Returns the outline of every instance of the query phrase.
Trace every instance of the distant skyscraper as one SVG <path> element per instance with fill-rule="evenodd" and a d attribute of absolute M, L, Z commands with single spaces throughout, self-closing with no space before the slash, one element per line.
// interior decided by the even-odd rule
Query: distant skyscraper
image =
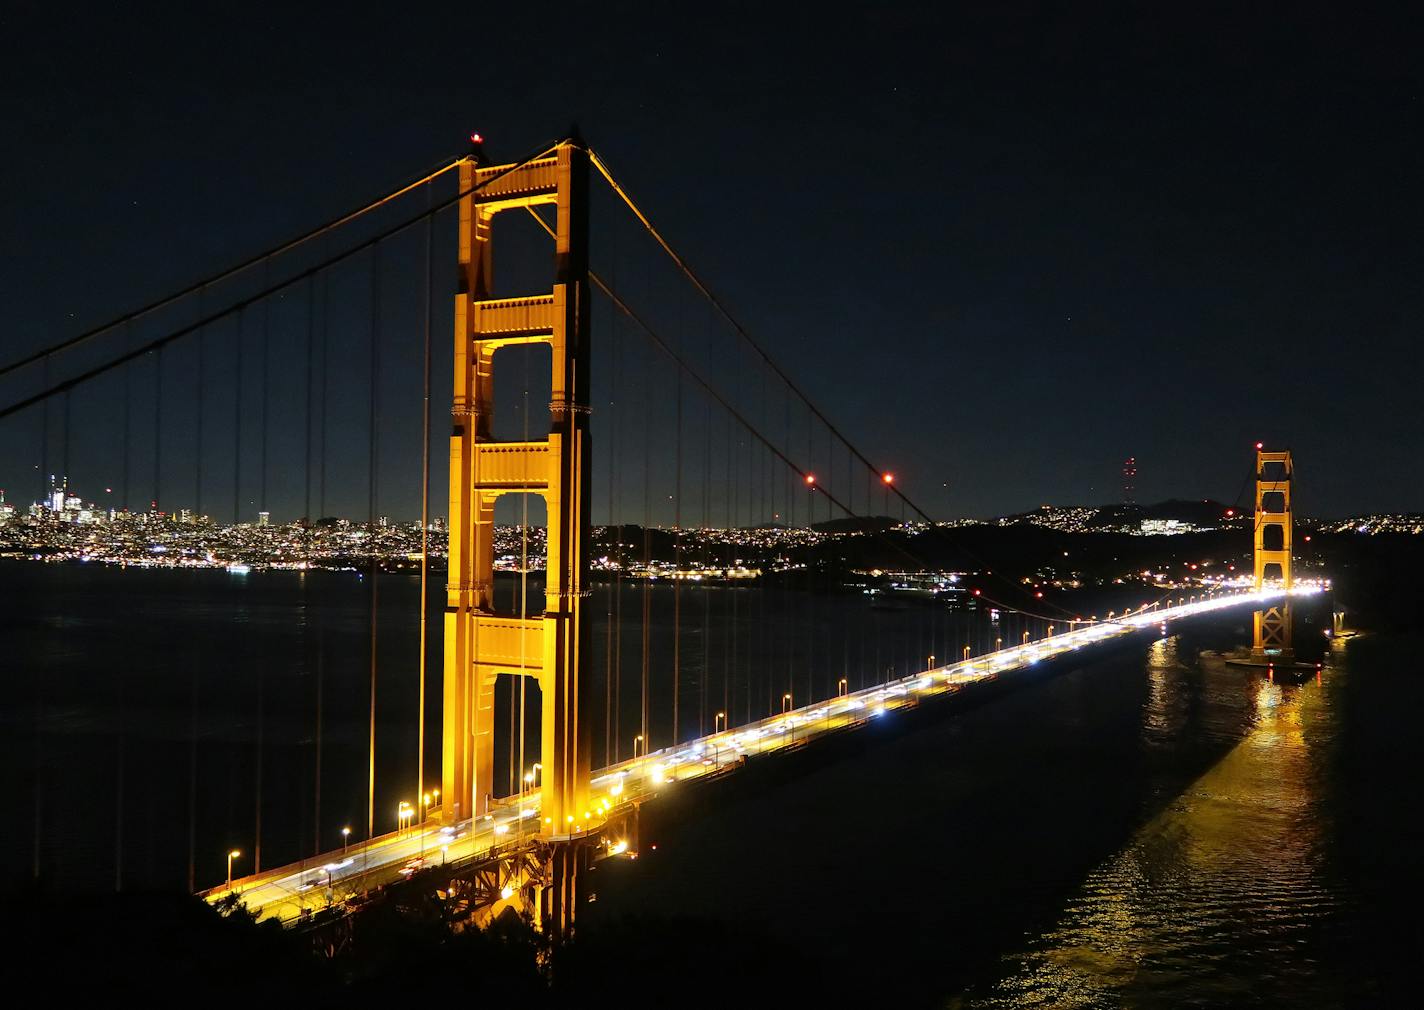
<path fill-rule="evenodd" d="M 268 526 L 270 521 L 270 511 L 260 511 L 258 514 L 258 526 Z"/>
<path fill-rule="evenodd" d="M 1135 457 L 1130 457 L 1125 460 L 1122 469 L 1122 485 L 1123 503 L 1130 505 L 1135 504 L 1135 497 L 1137 470 Z"/>

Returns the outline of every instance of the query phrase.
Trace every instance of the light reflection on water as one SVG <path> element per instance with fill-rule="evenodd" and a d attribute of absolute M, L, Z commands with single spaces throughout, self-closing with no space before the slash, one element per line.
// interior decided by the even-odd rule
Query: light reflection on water
<path fill-rule="evenodd" d="M 1338 884 L 1328 881 L 1323 853 L 1333 827 L 1321 796 L 1322 770 L 1334 745 L 1334 702 L 1345 672 L 1334 671 L 1321 683 L 1290 686 L 1271 683 L 1251 673 L 1207 664 L 1200 671 L 1205 684 L 1186 692 L 1193 665 L 1180 662 L 1174 640 L 1156 643 L 1149 655 L 1150 701 L 1143 714 L 1142 733 L 1147 746 L 1163 743 L 1178 729 L 1181 707 L 1191 698 L 1221 710 L 1223 719 L 1206 718 L 1203 727 L 1228 726 L 1227 713 L 1242 704 L 1252 705 L 1248 734 L 1158 814 L 1144 823 L 1121 849 L 1094 869 L 1065 903 L 1055 924 L 1003 959 L 1003 976 L 987 993 L 964 1004 L 978 1007 L 1191 1005 L 1218 1006 L 1272 1000 L 1273 993 L 1309 991 L 1329 1006 L 1338 977 L 1321 977 L 1312 948 L 1319 920 L 1335 915 L 1343 898 Z"/>

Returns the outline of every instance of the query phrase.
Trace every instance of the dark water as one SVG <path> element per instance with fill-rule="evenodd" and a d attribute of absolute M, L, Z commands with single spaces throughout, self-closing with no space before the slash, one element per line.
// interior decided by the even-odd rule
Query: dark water
<path fill-rule="evenodd" d="M 1073 669 L 912 734 L 881 723 L 865 752 L 762 791 L 736 792 L 716 807 L 671 805 L 637 863 L 602 863 L 592 917 L 650 913 L 727 919 L 801 950 L 819 975 L 850 994 L 900 1005 L 1101 1007 L 1410 1005 L 1421 945 L 1420 715 L 1424 698 L 1417 638 L 1359 638 L 1334 654 L 1320 681 L 1285 687 L 1197 656 L 1241 641 L 1244 621 L 1231 619 Z M 6 881 L 23 882 L 35 872 L 71 889 L 185 885 L 191 850 L 198 887 L 220 881 L 227 847 L 251 853 L 260 809 L 265 863 L 280 863 L 334 842 L 343 823 L 365 832 L 370 651 L 369 584 L 352 574 L 248 575 L 1 564 L 4 705 L 0 723 L 7 815 L 0 850 Z M 1019 629 L 931 611 L 871 612 L 856 598 L 724 588 L 684 593 L 676 604 L 664 586 L 647 598 L 658 631 L 649 643 L 649 666 L 669 668 L 673 606 L 680 608 L 678 727 L 687 736 L 721 709 L 758 716 L 790 689 L 800 698 L 910 669 L 932 650 L 947 654 Z M 380 581 L 377 812 L 414 793 L 418 584 L 395 574 Z M 619 703 L 596 721 L 596 754 L 627 754 L 641 723 L 642 587 L 594 596 L 600 692 Z M 431 593 L 430 737 L 438 736 L 439 591 Z M 650 699 L 655 745 L 672 737 L 670 689 L 664 681 Z M 427 780 L 434 781 L 437 749 L 427 747 Z M 321 748 L 316 747 L 316 693 L 321 692 Z M 623 672 L 606 680 L 610 653 Z"/>
<path fill-rule="evenodd" d="M 419 581 L 412 573 L 381 574 L 373 607 L 370 580 L 355 573 L 181 571 L 0 561 L 0 754 L 12 816 L 0 841 L 0 877 L 13 885 L 37 875 L 68 889 L 187 886 L 205 887 L 222 881 L 227 850 L 242 849 L 237 872 L 251 872 L 260 838 L 262 866 L 280 865 L 339 844 L 342 826 L 356 839 L 366 836 L 372 652 L 377 662 L 375 832 L 394 829 L 398 803 L 418 797 Z M 854 687 L 923 668 L 929 655 L 991 648 L 993 637 L 1017 638 L 1021 625 L 924 607 L 874 611 L 859 594 L 824 595 L 775 588 L 685 587 L 596 584 L 588 608 L 594 631 L 589 667 L 596 765 L 629 756 L 640 733 L 656 748 L 712 729 L 717 711 L 730 712 L 732 724 L 778 710 L 787 691 L 799 703 L 833 694 L 842 676 Z M 538 760 L 538 685 L 525 680 L 526 751 L 518 754 L 514 678 L 501 678 L 497 692 L 496 781 Z M 443 585 L 433 576 L 427 602 L 426 789 L 438 787 Z M 517 613 L 518 578 L 497 576 L 497 605 Z M 542 584 L 530 578 L 530 614 L 542 608 Z M 644 669 L 649 683 L 646 726 L 642 706 Z M 652 629 L 644 643 L 645 607 Z"/>
<path fill-rule="evenodd" d="M 598 915 L 648 912 L 729 918 L 804 953 L 817 980 L 858 1001 L 965 1007 L 1412 1006 L 1421 931 L 1420 819 L 1416 810 L 1423 741 L 1417 727 L 1424 691 L 1415 639 L 1360 639 L 1336 655 L 1318 682 L 1282 687 L 1243 671 L 1198 660 L 1198 649 L 1226 645 L 1237 635 L 1228 627 L 1179 636 L 1122 659 L 1093 663 L 923 731 L 886 740 L 862 754 L 760 795 L 731 796 L 723 808 L 679 811 L 662 822 L 635 868 L 611 863 L 600 867 Z"/>

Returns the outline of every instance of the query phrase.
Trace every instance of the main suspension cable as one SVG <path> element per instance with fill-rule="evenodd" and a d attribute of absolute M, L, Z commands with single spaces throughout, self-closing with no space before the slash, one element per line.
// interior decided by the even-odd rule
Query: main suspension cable
<path fill-rule="evenodd" d="M 443 159 L 437 168 L 423 173 L 421 177 L 336 218 L 173 293 L 151 302 L 74 336 L 0 367 L 1 377 L 50 355 L 71 349 L 101 334 L 131 322 L 201 291 L 206 287 L 231 278 L 259 264 L 297 248 L 395 200 L 425 183 L 432 181 L 464 161 L 463 157 Z"/>
<path fill-rule="evenodd" d="M 559 145 L 553 142 L 511 164 L 494 175 L 366 239 L 354 246 L 333 255 L 257 292 L 234 301 L 224 308 L 169 332 L 136 348 L 0 409 L 0 419 L 9 416 L 65 390 L 74 388 L 125 363 L 184 337 L 216 321 L 295 285 L 361 253 L 429 218 L 548 153 Z M 48 361 L 49 353 L 41 355 Z"/>
<path fill-rule="evenodd" d="M 821 422 L 831 434 L 841 441 L 866 466 L 876 473 L 886 472 L 870 461 L 861 451 L 857 449 L 751 335 L 747 329 L 736 319 L 683 257 L 678 254 L 614 177 L 597 152 L 588 147 L 587 152 L 591 162 L 633 214 L 637 217 L 649 234 L 686 277 L 732 327 L 744 341 Z M 907 497 L 899 486 L 893 486 L 895 493 L 927 522 L 934 522 L 927 513 Z"/>

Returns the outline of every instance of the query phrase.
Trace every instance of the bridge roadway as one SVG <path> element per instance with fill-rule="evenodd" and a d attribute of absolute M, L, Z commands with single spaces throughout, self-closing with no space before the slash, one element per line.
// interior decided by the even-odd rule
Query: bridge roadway
<path fill-rule="evenodd" d="M 1226 592 L 1174 606 L 1151 606 L 1116 620 L 1086 625 L 1045 639 L 1014 646 L 843 695 L 627 760 L 596 772 L 592 781 L 593 800 L 583 822 L 569 826 L 573 833 L 596 829 L 621 804 L 643 800 L 679 781 L 702 776 L 737 765 L 745 756 L 771 752 L 917 704 L 923 698 L 953 692 L 971 683 L 1023 670 L 1042 660 L 1092 646 L 1153 625 L 1246 605 L 1260 606 L 1285 595 L 1280 589 L 1257 592 Z M 306 910 L 315 911 L 360 892 L 400 879 L 422 866 L 470 859 L 537 833 L 540 826 L 538 791 L 501 801 L 499 808 L 474 824 L 468 819 L 445 828 L 430 820 L 335 851 L 234 881 L 232 889 L 257 916 L 293 922 Z M 225 885 L 199 893 L 214 902 L 230 893 Z M 1296 586 L 1294 596 L 1318 592 L 1315 586 Z"/>

